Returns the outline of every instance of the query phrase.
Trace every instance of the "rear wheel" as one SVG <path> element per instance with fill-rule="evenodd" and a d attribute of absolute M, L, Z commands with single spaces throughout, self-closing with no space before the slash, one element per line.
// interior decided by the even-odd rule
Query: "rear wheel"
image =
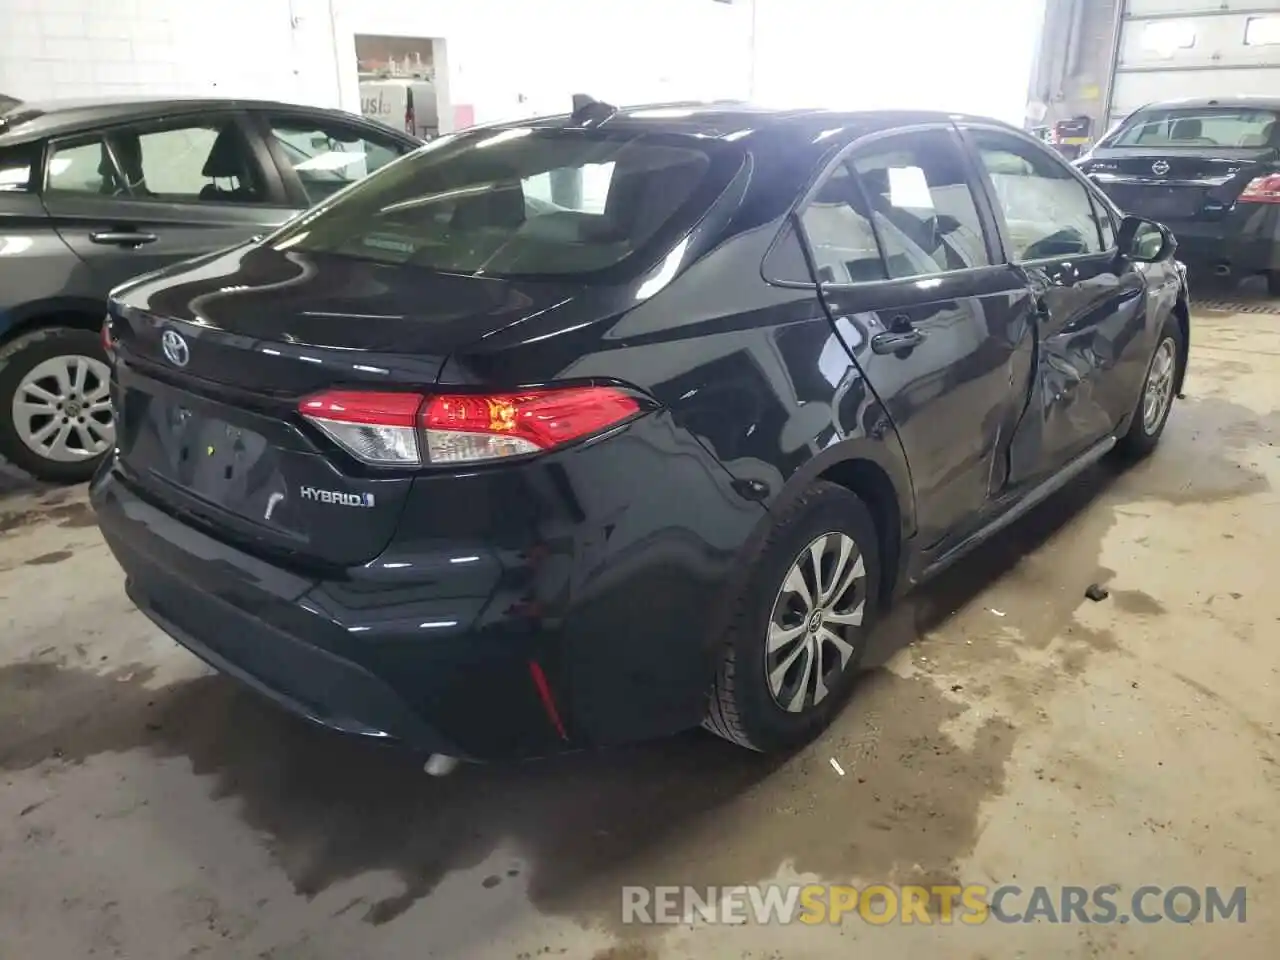
<path fill-rule="evenodd" d="M 1160 334 L 1155 350 L 1149 363 L 1141 394 L 1127 431 L 1119 440 L 1117 448 L 1121 454 L 1136 459 L 1147 455 L 1155 448 L 1161 436 L 1171 409 L 1180 369 L 1182 332 L 1176 320 L 1170 316 Z"/>
<path fill-rule="evenodd" d="M 80 328 L 52 327 L 29 332 L 0 347 L 0 454 L 38 479 L 55 482 L 75 482 L 89 479 L 114 442 L 114 428 L 109 393 L 110 370 L 98 334 Z"/>
<path fill-rule="evenodd" d="M 704 727 L 734 743 L 760 751 L 782 750 L 806 742 L 828 724 L 850 690 L 877 615 L 880 566 L 877 531 L 868 508 L 855 494 L 835 484 L 818 482 L 785 511 L 758 552 L 724 641 Z"/>
<path fill-rule="evenodd" d="M 1280 271 L 1269 271 L 1266 276 L 1268 292 L 1271 297 L 1280 297 Z"/>

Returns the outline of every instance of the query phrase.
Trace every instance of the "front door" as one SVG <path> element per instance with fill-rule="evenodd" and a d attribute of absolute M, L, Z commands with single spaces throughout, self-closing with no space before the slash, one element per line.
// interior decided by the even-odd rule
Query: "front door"
<path fill-rule="evenodd" d="M 277 171 L 261 162 L 266 150 L 254 147 L 235 114 L 214 114 L 191 118 L 142 122 L 53 143 L 49 148 L 42 199 L 63 241 L 89 265 L 103 292 L 140 274 L 241 242 L 282 224 L 296 212 L 286 202 Z"/>
<path fill-rule="evenodd" d="M 1004 487 L 1008 444 L 1025 402 L 1033 355 L 1031 299 L 1024 276 L 992 258 L 993 224 L 979 216 L 971 176 L 955 133 L 948 126 L 896 133 L 861 143 L 833 172 L 801 215 L 826 305 L 836 328 L 889 413 L 907 456 L 916 497 L 917 534 L 925 547 L 980 525 L 992 496 Z"/>
<path fill-rule="evenodd" d="M 1109 214 L 1094 200 L 1083 179 L 1049 150 L 1028 138 L 997 129 L 974 126 L 964 131 L 977 153 L 995 207 L 1001 216 L 1007 256 L 1025 272 L 1035 295 L 1037 323 L 1036 375 L 1030 404 L 1019 424 L 1011 452 L 1010 483 L 1017 484 L 1042 479 L 1112 432 L 1135 402 L 1134 382 L 1140 375 L 1148 340 L 1145 334 L 1145 280 L 1130 261 L 1118 254 Z"/>

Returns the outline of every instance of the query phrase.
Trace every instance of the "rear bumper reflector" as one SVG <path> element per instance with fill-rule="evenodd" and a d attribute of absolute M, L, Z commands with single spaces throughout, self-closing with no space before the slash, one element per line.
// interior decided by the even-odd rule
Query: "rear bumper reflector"
<path fill-rule="evenodd" d="M 530 673 L 535 687 L 550 722 L 562 740 L 568 740 L 567 732 L 560 715 L 546 676 L 540 664 L 536 661 L 530 659 L 529 664 Z"/>

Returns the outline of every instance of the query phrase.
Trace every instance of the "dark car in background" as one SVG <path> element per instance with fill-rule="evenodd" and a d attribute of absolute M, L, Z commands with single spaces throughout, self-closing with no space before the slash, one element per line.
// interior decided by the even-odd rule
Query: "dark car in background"
<path fill-rule="evenodd" d="M 192 99 L 91 102 L 8 103 L 0 108 L 0 454 L 39 478 L 54 481 L 87 480 L 114 440 L 106 358 L 99 336 L 108 290 L 135 276 L 244 241 L 275 228 L 300 211 L 421 144 L 410 136 L 345 113 L 273 102 Z"/>
<path fill-rule="evenodd" d="M 195 654 L 306 717 L 337 729 L 452 757 L 490 758 L 542 754 L 666 734 L 701 723 L 734 742 L 763 751 L 797 745 L 827 723 L 844 699 L 881 606 L 998 531 L 1111 450 L 1141 456 L 1157 444 L 1181 380 L 1190 335 L 1186 288 L 1166 229 L 1120 215 L 1070 163 L 1031 137 L 994 121 L 926 113 L 835 113 L 684 104 L 619 110 L 588 101 L 571 115 L 465 132 L 430 144 L 261 240 L 132 282 L 112 295 L 108 319 L 119 446 L 90 486 L 98 522 L 138 607 Z"/>
<path fill-rule="evenodd" d="M 1280 297 L 1280 122 L 1280 98 L 1245 97 L 1234 99 L 1183 100 L 1151 104 L 1133 113 L 1078 162 L 1079 167 L 1125 212 L 1157 220 L 1170 227 L 1178 240 L 1178 255 L 1194 274 L 1224 280 L 1264 275 L 1271 293 Z"/>

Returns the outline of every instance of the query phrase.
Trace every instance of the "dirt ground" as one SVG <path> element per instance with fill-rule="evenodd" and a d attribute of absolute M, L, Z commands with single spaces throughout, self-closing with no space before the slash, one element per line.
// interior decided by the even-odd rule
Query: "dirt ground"
<path fill-rule="evenodd" d="M 446 780 L 431 780 L 400 757 L 307 728 L 205 670 L 131 608 L 80 491 L 44 490 L 10 479 L 0 505 L 0 957 L 261 958 L 584 958 L 588 960 L 767 958 L 1275 957 L 1280 928 L 1280 539 L 1280 317 L 1206 311 L 1195 321 L 1192 374 L 1155 458 L 1125 473 L 1101 466 L 895 612 L 880 632 L 865 681 L 833 728 L 807 751 L 781 762 L 750 755 L 699 734 L 622 750 L 519 765 L 465 768 Z M 1144 884 L 1247 887 L 1246 923 L 891 925 L 623 925 L 621 884 L 737 885 L 779 878 L 848 882 L 1119 886 L 1122 898 Z M 1094 581 L 1111 589 L 1101 603 L 1083 597 Z"/>

